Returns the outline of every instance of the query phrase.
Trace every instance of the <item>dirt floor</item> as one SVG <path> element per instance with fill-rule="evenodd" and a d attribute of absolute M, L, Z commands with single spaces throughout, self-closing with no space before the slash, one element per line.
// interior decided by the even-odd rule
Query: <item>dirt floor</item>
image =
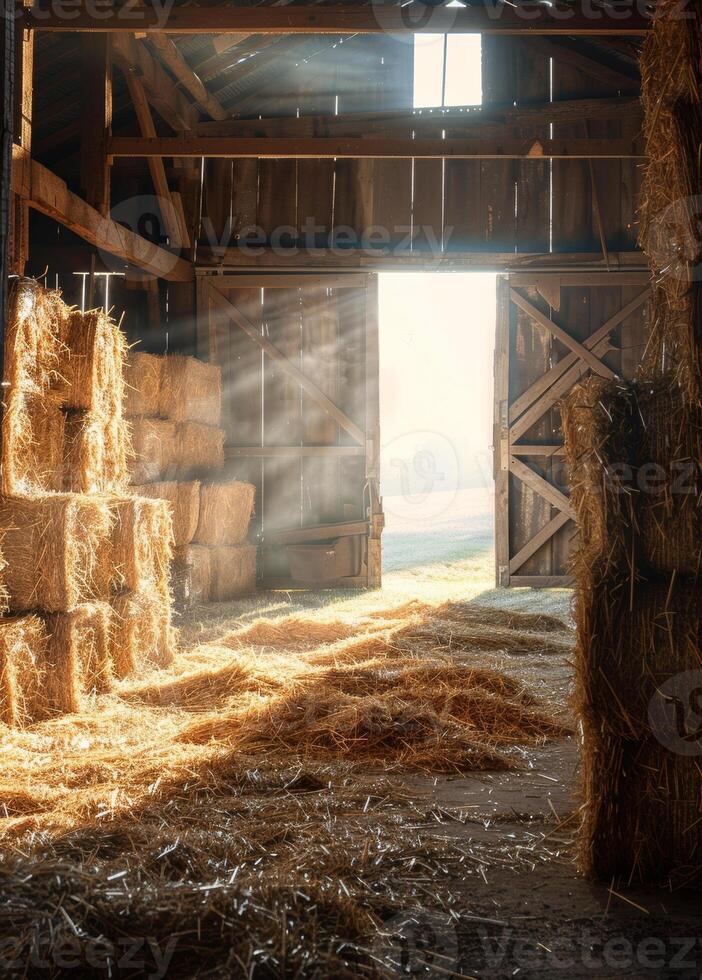
<path fill-rule="evenodd" d="M 475 649 L 465 636 L 456 639 L 455 664 L 501 673 L 525 686 L 531 703 L 574 733 L 498 745 L 509 770 L 470 771 L 469 764 L 435 773 L 430 765 L 359 764 L 345 745 L 323 756 L 236 748 L 236 734 L 198 756 L 191 732 L 212 706 L 210 687 L 188 688 L 190 701 L 171 707 L 172 692 L 186 690 L 187 668 L 126 690 L 104 702 L 122 749 L 111 742 L 99 712 L 49 723 L 35 734 L 7 738 L 8 758 L 17 752 L 29 790 L 12 799 L 5 780 L 5 820 L 0 813 L 0 976 L 17 977 L 431 977 L 700 977 L 702 973 L 702 904 L 695 895 L 633 891 L 624 884 L 587 882 L 575 872 L 575 843 L 578 815 L 578 739 L 569 706 L 572 636 L 564 629 L 510 649 L 487 632 Z M 221 687 L 232 659 L 263 671 L 300 653 L 285 633 L 272 651 L 238 647 L 235 633 L 262 616 L 272 625 L 295 613 L 320 624 L 362 624 L 409 601 L 464 603 L 552 616 L 569 624 L 571 593 L 494 590 L 490 520 L 485 498 L 468 491 L 434 517 L 434 546 L 407 515 L 389 522 L 384 589 L 373 592 L 263 593 L 240 602 L 198 608 L 180 622 L 184 649 L 215 644 L 215 673 L 209 678 L 226 714 L 240 697 Z M 83 810 L 57 824 L 57 802 L 76 779 L 95 783 Z M 158 771 L 160 730 L 176 751 L 189 753 L 176 781 Z M 66 745 L 65 785 L 56 785 L 55 761 L 46 754 Z M 137 725 L 163 726 L 150 743 L 142 734 L 130 744 L 130 718 Z M 442 629 L 440 663 L 452 662 L 452 633 Z M 45 798 L 32 782 L 31 767 L 51 785 Z M 132 803 L 110 790 L 131 778 Z M 132 743 L 145 756 L 133 760 L 134 775 L 123 760 Z M 395 675 L 390 661 L 373 668 L 384 681 Z M 433 624 L 431 610 L 420 624 Z"/>

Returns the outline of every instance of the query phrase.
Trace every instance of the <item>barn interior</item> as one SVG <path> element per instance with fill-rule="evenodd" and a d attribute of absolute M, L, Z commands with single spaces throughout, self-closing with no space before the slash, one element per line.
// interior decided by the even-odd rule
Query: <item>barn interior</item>
<path fill-rule="evenodd" d="M 700 865 L 702 838 L 702 605 L 700 601 L 702 426 L 700 262 L 702 16 L 694 3 L 575 0 L 230 3 L 7 1 L 2 5 L 0 331 L 3 350 L 0 492 L 0 974 L 15 977 L 532 977 L 697 976 L 702 972 Z M 491 419 L 483 454 L 468 478 L 467 447 L 478 416 Z"/>

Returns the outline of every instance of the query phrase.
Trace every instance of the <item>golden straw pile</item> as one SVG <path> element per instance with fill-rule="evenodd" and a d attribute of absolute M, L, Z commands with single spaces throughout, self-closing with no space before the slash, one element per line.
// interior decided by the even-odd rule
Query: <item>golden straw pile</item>
<path fill-rule="evenodd" d="M 435 608 L 412 602 L 391 611 L 354 620 L 320 620 L 297 617 L 258 621 L 228 632 L 211 642 L 180 651 L 171 666 L 147 676 L 119 682 L 79 713 L 40 724 L 5 737 L 0 782 L 5 818 L 0 820 L 0 835 L 45 829 L 54 832 L 82 823 L 139 812 L 199 788 L 210 793 L 225 792 L 231 773 L 251 762 L 276 769 L 315 762 L 398 771 L 456 772 L 519 767 L 520 758 L 511 747 L 537 744 L 570 731 L 568 723 L 551 714 L 518 682 L 502 672 L 478 665 L 475 657 L 487 652 L 570 655 L 572 631 L 551 617 L 524 617 L 465 604 L 449 604 Z M 95 671 L 101 662 L 98 642 L 94 644 Z"/>
<path fill-rule="evenodd" d="M 134 493 L 168 501 L 173 517 L 175 552 L 172 574 L 177 603 L 185 609 L 195 603 L 222 601 L 253 592 L 256 585 L 256 546 L 246 542 L 254 507 L 255 488 L 250 484 L 235 480 L 202 481 L 190 477 L 210 477 L 223 467 L 224 432 L 218 427 L 221 420 L 221 373 L 219 367 L 180 355 L 159 356 L 131 351 L 128 362 L 127 407 L 132 419 L 135 450 Z"/>
<path fill-rule="evenodd" d="M 466 834 L 437 837 L 417 825 L 435 824 L 430 797 L 406 790 L 398 778 L 402 773 L 456 773 L 520 768 L 529 748 L 570 732 L 570 724 L 510 676 L 485 666 L 486 654 L 566 658 L 572 653 L 572 631 L 550 617 L 509 614 L 464 604 L 430 607 L 417 602 L 358 618 L 288 617 L 240 625 L 210 643 L 179 652 L 170 668 L 118 683 L 76 714 L 51 719 L 24 730 L 4 729 L 0 781 L 0 928 L 13 939 L 12 957 L 24 965 L 38 946 L 48 961 L 69 947 L 88 976 L 95 936 L 114 967 L 126 937 L 149 935 L 146 963 L 155 951 L 169 955 L 167 976 L 191 977 L 194 963 L 211 975 L 356 976 L 359 963 L 368 976 L 384 976 L 372 940 L 384 918 L 415 907 L 444 909 L 451 904 L 450 884 L 490 870 L 492 858 Z M 498 859 L 526 870 L 535 852 L 529 843 Z"/>
<path fill-rule="evenodd" d="M 700 884 L 702 774 L 697 756 L 688 749 L 700 732 L 686 731 L 686 703 L 698 688 L 702 653 L 702 411 L 699 261 L 702 253 L 691 206 L 702 191 L 702 167 L 698 150 L 702 138 L 700 10 L 693 11 L 693 19 L 679 17 L 675 0 L 661 0 L 642 60 L 649 165 L 645 181 L 641 239 L 656 276 L 651 339 L 641 377 L 633 383 L 592 378 L 574 390 L 562 410 L 573 502 L 579 518 L 582 544 L 576 557 L 578 646 L 576 698 L 583 725 L 583 820 L 579 861 L 584 870 L 610 882 L 614 878 L 670 886 Z"/>
<path fill-rule="evenodd" d="M 165 503 L 127 495 L 128 426 L 122 415 L 124 339 L 118 327 L 99 310 L 83 314 L 64 305 L 59 296 L 30 280 L 20 280 L 12 291 L 4 369 L 6 410 L 13 424 L 3 427 L 0 520 L 3 556 L 3 612 L 12 611 L 0 621 L 0 719 L 18 726 L 58 714 L 80 710 L 98 693 L 109 689 L 117 673 L 171 660 L 173 636 L 170 624 L 169 563 L 171 556 L 171 520 Z M 134 628 L 134 612 L 122 618 L 128 595 L 139 612 L 139 629 Z"/>

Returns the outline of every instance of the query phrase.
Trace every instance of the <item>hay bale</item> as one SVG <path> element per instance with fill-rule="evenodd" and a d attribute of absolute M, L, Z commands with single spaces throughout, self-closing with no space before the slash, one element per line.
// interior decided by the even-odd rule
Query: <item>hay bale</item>
<path fill-rule="evenodd" d="M 65 428 L 65 452 L 63 490 L 69 492 L 92 493 L 109 493 L 123 491 L 128 484 L 129 478 L 127 463 L 130 450 L 128 424 L 119 417 L 108 419 L 104 416 L 81 411 L 67 413 Z"/>
<path fill-rule="evenodd" d="M 104 601 L 80 605 L 71 611 L 45 616 L 45 622 L 49 637 L 46 655 L 45 688 L 47 717 L 79 711 L 86 707 L 92 694 L 109 692 L 113 684 L 110 637 L 111 611 L 109 604 Z"/>
<path fill-rule="evenodd" d="M 221 388 L 221 370 L 219 366 L 203 362 L 195 358 L 181 355 L 168 355 L 163 359 L 160 389 L 159 415 L 180 422 L 194 422 L 213 427 L 220 426 L 222 393 Z"/>
<path fill-rule="evenodd" d="M 633 385 L 636 396 L 636 476 L 639 530 L 637 552 L 642 568 L 648 573 L 698 575 L 702 565 L 702 407 L 688 402 L 675 378 L 665 377 L 656 382 Z"/>
<path fill-rule="evenodd" d="M 162 365 L 164 358 L 160 356 L 141 352 L 129 351 L 124 368 L 124 404 L 123 409 L 125 417 L 157 417 L 159 413 L 159 405 Z"/>
<path fill-rule="evenodd" d="M 53 494 L 22 498 L 0 497 L 0 525 L 3 553 L 7 563 L 5 577 L 11 608 L 19 612 L 39 609 L 49 612 L 69 611 L 82 603 L 108 597 L 111 578 L 111 537 L 112 519 L 107 502 L 102 498 L 75 494 Z"/>
<path fill-rule="evenodd" d="M 9 296 L 4 348 L 3 379 L 10 391 L 43 392 L 56 382 L 57 374 L 60 339 L 71 311 L 62 301 L 58 292 L 44 289 L 34 279 L 19 279 L 12 288 Z"/>
<path fill-rule="evenodd" d="M 189 581 L 189 598 L 190 604 L 208 603 L 211 598 L 211 580 L 212 572 L 211 549 L 202 545 L 192 544 L 176 551 L 175 561 L 181 568 L 186 569 Z"/>
<path fill-rule="evenodd" d="M 0 619 L 0 721 L 15 728 L 23 726 L 46 714 L 45 680 L 48 633 L 40 617 L 33 615 Z"/>
<path fill-rule="evenodd" d="M 194 479 L 222 470 L 224 466 L 224 446 L 225 434 L 224 430 L 192 422 L 184 422 L 177 425 L 177 475 L 180 480 Z"/>
<path fill-rule="evenodd" d="M 113 621 L 111 655 L 114 674 L 121 679 L 154 667 L 166 667 L 173 661 L 176 642 L 176 633 L 171 623 L 170 603 L 163 601 L 159 596 L 152 593 L 140 593 L 124 592 L 112 598 Z"/>
<path fill-rule="evenodd" d="M 66 407 L 89 411 L 110 418 L 121 418 L 124 392 L 123 365 L 126 353 L 126 339 L 117 325 L 100 309 L 84 313 L 73 311 L 69 317 L 64 339 L 65 353 L 60 362 L 61 380 L 56 388 Z"/>
<path fill-rule="evenodd" d="M 582 545 L 577 559 L 585 564 L 604 560 L 633 574 L 697 574 L 702 564 L 702 509 L 699 504 L 702 487 L 702 408 L 687 402 L 675 378 L 665 377 L 655 382 L 610 382 L 594 377 L 577 387 L 561 407 L 571 485 L 571 499 L 578 515 Z"/>
<path fill-rule="evenodd" d="M 42 394 L 16 389 L 10 391 L 5 407 L 2 426 L 2 492 L 6 495 L 40 494 L 63 489 L 63 465 L 65 430 L 65 416 L 48 391 Z"/>
<path fill-rule="evenodd" d="M 194 539 L 197 543 L 212 546 L 241 544 L 246 539 L 254 507 L 255 487 L 249 483 L 234 480 L 220 483 L 202 483 L 200 497 L 199 521 Z"/>
<path fill-rule="evenodd" d="M 178 468 L 178 442 L 176 424 L 170 421 L 155 419 L 138 418 L 132 421 L 132 458 L 130 462 L 131 483 L 138 485 L 173 478 Z"/>
<path fill-rule="evenodd" d="M 109 498 L 108 503 L 113 520 L 112 529 L 112 588 L 116 593 L 124 590 L 153 592 L 166 602 L 169 596 L 169 566 L 172 558 L 173 540 L 172 521 L 168 503 L 163 500 L 134 496 Z"/>
<path fill-rule="evenodd" d="M 586 564 L 607 554 L 609 562 L 625 564 L 631 553 L 631 538 L 636 526 L 635 507 L 636 495 L 633 477 L 634 456 L 633 433 L 635 408 L 631 387 L 619 382 L 592 377 L 575 388 L 560 406 L 565 442 L 570 484 L 570 498 L 578 516 L 580 535 L 579 559 Z"/>
<path fill-rule="evenodd" d="M 151 498 L 157 498 L 167 501 L 170 506 L 173 526 L 174 544 L 176 548 L 181 548 L 190 543 L 193 539 L 197 530 L 200 506 L 200 481 L 170 481 L 147 484 L 133 487 L 133 491 L 136 495 Z"/>
<path fill-rule="evenodd" d="M 702 53 L 700 49 L 701 15 L 697 4 L 692 5 L 688 16 L 681 16 L 678 0 L 657 0 L 652 30 L 648 33 L 640 60 L 647 164 L 640 196 L 640 242 L 653 272 L 654 290 L 650 332 L 640 374 L 654 378 L 665 370 L 674 372 L 690 398 L 699 401 L 702 397 L 702 355 L 699 340 L 699 311 L 701 286 L 697 272 L 702 254 L 698 225 L 697 197 L 702 189 L 702 160 L 698 151 L 702 136 L 702 105 L 698 96 L 702 85 Z"/>
<path fill-rule="evenodd" d="M 257 550 L 255 545 L 242 544 L 235 546 L 221 546 L 210 549 L 211 571 L 211 584 L 210 595 L 211 601 L 222 601 L 256 592 L 256 562 Z"/>

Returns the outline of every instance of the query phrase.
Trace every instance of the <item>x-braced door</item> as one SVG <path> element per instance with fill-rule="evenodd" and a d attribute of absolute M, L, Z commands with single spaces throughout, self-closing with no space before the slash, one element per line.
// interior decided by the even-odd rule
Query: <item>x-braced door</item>
<path fill-rule="evenodd" d="M 571 506 L 558 403 L 580 379 L 592 372 L 604 377 L 632 378 L 642 356 L 647 339 L 650 292 L 647 273 L 599 273 L 541 274 L 534 272 L 498 276 L 498 300 L 495 366 L 495 493 L 496 576 L 498 585 L 547 587 L 570 585 L 568 569 L 576 532 Z"/>
<path fill-rule="evenodd" d="M 230 474 L 256 485 L 255 529 L 260 546 L 260 572 L 265 587 L 378 586 L 381 576 L 382 503 L 379 494 L 379 407 L 378 394 L 377 277 L 373 274 L 323 275 L 301 274 L 227 275 L 204 273 L 198 275 L 198 355 L 221 365 L 223 390 L 223 424 L 227 434 L 226 455 Z"/>

